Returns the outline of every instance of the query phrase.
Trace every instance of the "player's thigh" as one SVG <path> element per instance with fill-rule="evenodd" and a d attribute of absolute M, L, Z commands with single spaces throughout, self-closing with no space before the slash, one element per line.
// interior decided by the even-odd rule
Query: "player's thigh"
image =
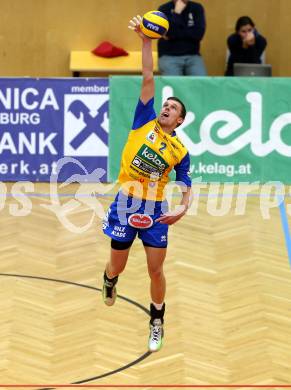
<path fill-rule="evenodd" d="M 164 263 L 167 251 L 167 248 L 159 248 L 147 246 L 144 246 L 144 247 L 146 254 L 148 271 L 150 276 L 160 274 L 162 271 L 163 267 L 163 263 Z"/>
<path fill-rule="evenodd" d="M 128 258 L 130 250 L 130 247 L 126 249 L 117 249 L 111 248 L 111 251 L 110 258 L 112 266 L 117 269 L 122 270 L 125 268 Z"/>
<path fill-rule="evenodd" d="M 147 258 L 148 269 L 150 274 L 153 273 L 158 272 L 158 270 L 162 268 L 162 265 L 165 259 L 167 249 L 168 239 L 168 225 L 159 223 L 155 223 L 151 228 L 139 231 L 138 236 L 143 242 Z"/>

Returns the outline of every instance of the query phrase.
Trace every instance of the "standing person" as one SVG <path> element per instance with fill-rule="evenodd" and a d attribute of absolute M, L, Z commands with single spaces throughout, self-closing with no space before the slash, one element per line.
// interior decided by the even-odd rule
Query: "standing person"
<path fill-rule="evenodd" d="M 162 75 L 181 75 L 204 76 L 207 74 L 203 59 L 200 53 L 200 43 L 204 35 L 206 27 L 205 15 L 203 7 L 200 3 L 187 0 L 172 0 L 160 6 L 159 10 L 165 14 L 169 21 L 169 29 L 166 35 L 158 40 L 159 69 Z"/>
<path fill-rule="evenodd" d="M 255 27 L 253 20 L 247 16 L 242 16 L 237 20 L 235 28 L 235 32 L 229 36 L 227 40 L 227 44 L 230 54 L 228 59 L 227 68 L 225 74 L 227 76 L 233 76 L 233 63 L 248 63 L 261 64 L 262 62 L 261 57 L 267 45 L 267 41 L 263 36 L 259 34 Z"/>
<path fill-rule="evenodd" d="M 191 187 L 191 182 L 188 173 L 190 163 L 189 154 L 176 135 L 174 128 L 183 123 L 186 113 L 184 104 L 176 97 L 167 98 L 158 117 L 154 110 L 154 94 L 155 90 L 153 72 L 152 40 L 143 35 L 140 29 L 141 16 L 131 19 L 129 28 L 135 31 L 142 41 L 142 74 L 143 78 L 140 97 L 136 109 L 132 128 L 123 151 L 119 176 L 121 187 L 109 209 L 103 224 L 104 233 L 111 238 L 111 257 L 105 268 L 103 291 L 103 301 L 109 306 L 113 305 L 117 296 L 116 285 L 119 275 L 125 268 L 131 246 L 137 234 L 142 241 L 145 251 L 149 275 L 151 280 L 150 291 L 152 302 L 150 306 L 150 331 L 148 347 L 151 352 L 157 351 L 162 347 L 165 305 L 164 301 L 166 286 L 166 282 L 163 270 L 163 265 L 166 255 L 168 226 L 178 221 L 186 212 L 189 202 Z M 168 174 L 174 168 L 176 172 L 176 179 L 181 185 L 183 191 L 179 213 L 167 212 L 164 196 L 164 188 L 168 181 Z"/>

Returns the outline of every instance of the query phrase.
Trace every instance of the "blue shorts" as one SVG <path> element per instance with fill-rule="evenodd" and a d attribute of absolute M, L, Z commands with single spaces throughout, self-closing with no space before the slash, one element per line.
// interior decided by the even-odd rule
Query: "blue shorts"
<path fill-rule="evenodd" d="M 168 211 L 168 206 L 167 201 L 153 201 L 138 199 L 124 194 L 120 191 L 116 196 L 114 201 L 109 208 L 103 222 L 103 233 L 115 240 L 124 242 L 133 241 L 137 235 L 144 243 L 154 247 L 165 248 L 167 247 L 168 237 L 168 225 L 154 221 L 163 214 Z M 141 219 L 152 220 L 152 225 L 147 228 L 140 228 L 135 226 L 135 217 L 137 214 L 137 219 L 141 214 Z"/>

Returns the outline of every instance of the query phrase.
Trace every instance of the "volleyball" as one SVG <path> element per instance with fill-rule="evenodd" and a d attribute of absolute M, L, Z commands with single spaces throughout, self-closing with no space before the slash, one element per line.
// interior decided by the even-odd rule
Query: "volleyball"
<path fill-rule="evenodd" d="M 156 39 L 160 38 L 167 32 L 169 27 L 169 23 L 167 18 L 165 14 L 159 11 L 150 11 L 145 14 L 144 15 L 140 26 L 143 34 L 152 39 Z"/>

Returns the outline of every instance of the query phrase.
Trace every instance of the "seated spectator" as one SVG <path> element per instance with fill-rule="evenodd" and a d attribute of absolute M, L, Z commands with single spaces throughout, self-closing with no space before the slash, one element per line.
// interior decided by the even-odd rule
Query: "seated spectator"
<path fill-rule="evenodd" d="M 233 76 L 233 63 L 251 63 L 258 64 L 262 63 L 261 57 L 267 45 L 266 39 L 261 35 L 258 32 L 255 28 L 255 25 L 251 18 L 247 16 L 242 16 L 237 20 L 235 28 L 236 32 L 230 35 L 227 40 L 227 43 L 230 54 L 228 59 L 227 68 L 225 74 L 227 76 Z"/>
<path fill-rule="evenodd" d="M 206 26 L 204 10 L 201 4 L 187 0 L 173 0 L 160 6 L 159 10 L 165 14 L 168 18 L 170 27 L 166 35 L 158 41 L 159 69 L 162 75 L 183 75 L 206 76 L 206 71 L 205 66 L 202 58 L 200 54 L 200 42 L 204 35 Z"/>

